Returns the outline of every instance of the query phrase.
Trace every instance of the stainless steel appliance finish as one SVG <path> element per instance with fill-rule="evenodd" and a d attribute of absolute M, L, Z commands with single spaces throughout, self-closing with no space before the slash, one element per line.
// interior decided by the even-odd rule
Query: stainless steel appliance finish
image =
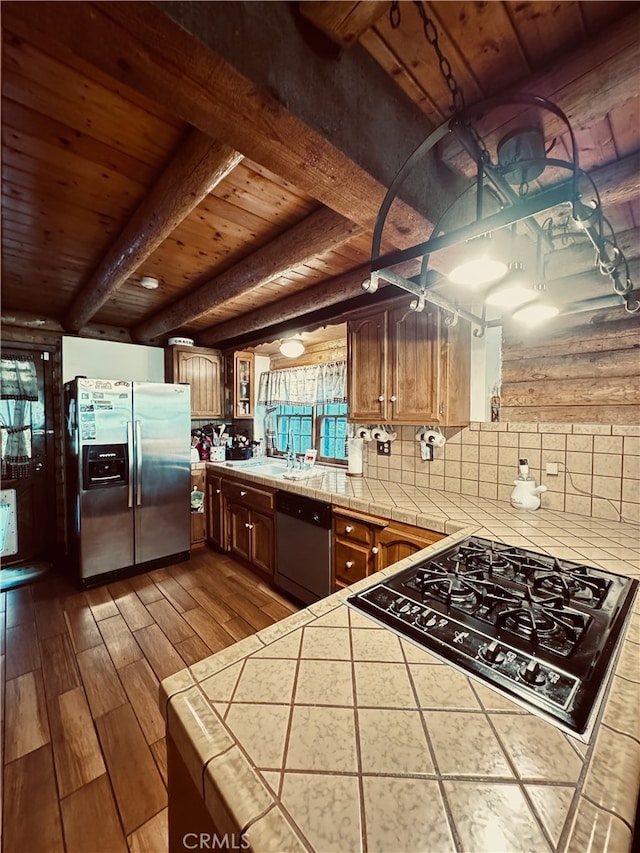
<path fill-rule="evenodd" d="M 276 494 L 276 547 L 277 551 L 275 581 L 278 586 L 307 605 L 331 594 L 331 505 L 302 496 L 279 490 Z"/>
<path fill-rule="evenodd" d="M 460 669 L 587 742 L 615 662 L 618 645 L 629 616 L 638 581 L 606 571 L 472 536 L 428 561 L 406 569 L 349 597 L 348 603 Z"/>
<path fill-rule="evenodd" d="M 188 385 L 77 378 L 64 386 L 67 421 L 68 545 L 84 584 L 105 581 L 105 575 L 186 557 L 190 547 L 190 389 Z"/>

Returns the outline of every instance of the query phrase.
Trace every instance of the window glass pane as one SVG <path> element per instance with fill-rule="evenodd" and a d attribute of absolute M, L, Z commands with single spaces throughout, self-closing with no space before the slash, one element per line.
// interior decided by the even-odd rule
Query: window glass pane
<path fill-rule="evenodd" d="M 346 460 L 347 408 L 346 403 L 332 403 L 319 408 L 318 413 L 320 417 L 320 441 L 319 458 L 335 460 Z"/>
<path fill-rule="evenodd" d="M 312 444 L 313 426 L 312 407 L 308 406 L 280 405 L 276 409 L 276 446 L 277 450 L 284 453 L 288 448 L 296 453 L 302 453 Z"/>

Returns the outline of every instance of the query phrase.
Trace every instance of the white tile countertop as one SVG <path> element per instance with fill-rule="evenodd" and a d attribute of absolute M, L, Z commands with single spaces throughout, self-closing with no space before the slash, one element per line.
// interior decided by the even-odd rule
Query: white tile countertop
<path fill-rule="evenodd" d="M 347 591 L 341 591 L 163 681 L 160 699 L 170 733 L 202 798 L 213 813 L 223 801 L 231 832 L 242 832 L 255 851 L 410 851 L 487 853 L 497 851 L 630 851 L 640 775 L 640 604 L 637 600 L 601 714 L 588 746 L 342 604 Z M 640 576 L 640 530 L 632 525 L 547 510 L 522 513 L 495 501 L 346 476 L 341 472 L 319 470 L 303 484 L 277 482 L 277 486 L 373 514 L 412 523 L 453 535 L 383 571 L 391 574 L 473 533 L 628 575 Z M 377 576 L 371 576 L 350 589 L 368 586 Z M 246 476 L 273 485 L 274 478 Z"/>

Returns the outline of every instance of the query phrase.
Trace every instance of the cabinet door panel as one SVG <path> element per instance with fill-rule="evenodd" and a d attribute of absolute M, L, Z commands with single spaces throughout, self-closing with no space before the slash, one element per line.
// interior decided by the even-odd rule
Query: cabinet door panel
<path fill-rule="evenodd" d="M 349 420 L 361 422 L 382 422 L 387 420 L 388 407 L 386 383 L 387 365 L 387 312 L 383 311 L 348 323 L 348 357 L 349 361 L 348 382 Z M 384 397 L 383 401 L 378 400 L 380 396 Z"/>
<path fill-rule="evenodd" d="M 249 523 L 250 525 L 250 513 L 247 508 L 233 504 L 228 504 L 229 538 L 229 550 L 233 553 L 247 560 L 251 560 L 251 541 Z"/>
<path fill-rule="evenodd" d="M 439 312 L 437 308 L 427 305 L 421 313 L 402 307 L 391 312 L 390 317 L 391 358 L 392 362 L 390 394 L 396 398 L 392 405 L 392 422 L 421 423 L 440 423 L 439 406 L 441 394 L 441 374 Z"/>
<path fill-rule="evenodd" d="M 179 356 L 178 365 L 179 381 L 190 383 L 192 394 L 192 416 L 214 417 L 222 415 L 222 393 L 221 356 L 215 353 L 209 354 L 181 352 Z"/>
<path fill-rule="evenodd" d="M 274 576 L 274 521 L 273 517 L 252 511 L 250 521 L 252 525 L 251 531 L 252 559 L 253 564 L 270 578 Z"/>
<path fill-rule="evenodd" d="M 377 534 L 376 538 L 377 554 L 376 571 L 381 570 L 404 558 L 409 556 L 443 538 L 442 534 L 426 530 L 413 533 L 405 529 L 395 529 L 392 525 Z"/>
<path fill-rule="evenodd" d="M 207 536 L 210 543 L 220 548 L 224 548 L 223 535 L 223 525 L 222 502 L 221 485 L 220 478 L 211 476 L 207 476 L 206 484 L 207 484 L 206 502 L 207 514 Z"/>

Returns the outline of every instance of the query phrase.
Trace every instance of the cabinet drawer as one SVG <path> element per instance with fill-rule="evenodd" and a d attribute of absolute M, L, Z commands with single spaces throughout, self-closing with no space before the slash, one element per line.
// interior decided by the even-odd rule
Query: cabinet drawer
<path fill-rule="evenodd" d="M 352 546 L 348 543 L 338 541 L 334 541 L 334 567 L 335 581 L 341 584 L 349 585 L 367 576 L 370 554 L 369 548 L 360 548 Z"/>
<path fill-rule="evenodd" d="M 222 491 L 225 498 L 229 501 L 242 504 L 249 507 L 266 510 L 274 510 L 274 492 L 263 490 L 238 481 L 224 479 L 222 482 Z"/>
<path fill-rule="evenodd" d="M 373 545 L 374 529 L 366 523 L 347 517 L 338 515 L 334 515 L 334 529 L 335 535 L 364 545 Z"/>

